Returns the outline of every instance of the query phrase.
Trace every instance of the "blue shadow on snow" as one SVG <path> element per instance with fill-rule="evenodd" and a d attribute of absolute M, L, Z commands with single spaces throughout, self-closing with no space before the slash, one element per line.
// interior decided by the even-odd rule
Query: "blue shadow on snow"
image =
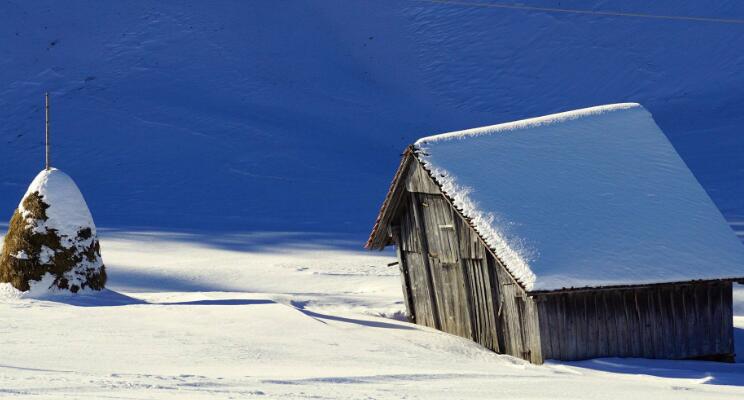
<path fill-rule="evenodd" d="M 646 375 L 664 378 L 697 379 L 706 384 L 721 385 L 744 386 L 744 356 L 737 356 L 736 363 L 727 363 L 691 360 L 666 360 L 631 358 L 603 358 L 571 362 L 551 361 L 554 363 L 606 372 L 639 375 Z M 744 328 L 734 328 L 734 334 L 735 348 L 744 353 Z"/>

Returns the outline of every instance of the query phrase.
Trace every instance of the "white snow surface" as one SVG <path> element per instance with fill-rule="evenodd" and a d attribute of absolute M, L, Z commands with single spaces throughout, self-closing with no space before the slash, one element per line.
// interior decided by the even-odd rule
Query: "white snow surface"
<path fill-rule="evenodd" d="M 50 207 L 45 211 L 48 218 L 44 225 L 48 229 L 55 229 L 61 237 L 65 236 L 65 243 L 69 247 L 71 240 L 77 236 L 80 229 L 90 227 L 95 237 L 96 231 L 93 219 L 83 196 L 74 181 L 65 173 L 55 168 L 43 170 L 37 175 L 29 186 L 18 207 L 20 212 L 24 213 L 23 202 L 30 193 L 38 192 L 43 197 L 42 200 Z"/>
<path fill-rule="evenodd" d="M 110 288 L 97 294 L 49 295 L 40 299 L 21 294 L 7 285 L 0 285 L 0 355 L 0 398 L 15 399 L 474 399 L 730 399 L 744 397 L 744 357 L 736 365 L 710 362 L 602 358 L 573 363 L 550 362 L 539 367 L 508 356 L 498 355 L 466 339 L 390 318 L 403 311 L 400 282 L 393 254 L 353 250 L 343 235 L 333 238 L 311 233 L 258 232 L 233 234 L 101 230 L 101 244 L 107 255 Z M 736 347 L 744 347 L 744 316 L 735 317 Z M 737 291 L 735 309 L 741 310 L 742 291 Z"/>
<path fill-rule="evenodd" d="M 744 277 L 744 248 L 721 214 L 646 110 L 637 103 L 624 103 L 589 108 L 503 124 L 421 138 L 415 144 L 419 158 L 444 190 L 473 222 L 510 271 L 529 291 Z"/>

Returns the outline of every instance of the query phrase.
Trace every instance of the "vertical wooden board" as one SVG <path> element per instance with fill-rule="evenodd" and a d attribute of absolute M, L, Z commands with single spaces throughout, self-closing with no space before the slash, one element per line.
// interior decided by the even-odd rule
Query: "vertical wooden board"
<path fill-rule="evenodd" d="M 656 291 L 652 290 L 644 290 L 645 294 L 648 300 L 649 307 L 647 316 L 648 324 L 650 328 L 654 347 L 654 353 L 652 358 L 664 358 L 664 340 L 662 328 L 659 320 L 662 313 L 659 307 Z"/>
<path fill-rule="evenodd" d="M 618 344 L 617 348 L 618 352 L 616 356 L 623 357 L 627 357 L 629 352 L 628 348 L 629 344 L 627 326 L 625 315 L 624 304 L 621 290 L 615 290 L 610 292 L 612 307 L 613 311 L 612 315 L 615 321 L 616 333 Z"/>
<path fill-rule="evenodd" d="M 420 195 L 422 208 L 423 219 L 425 223 L 426 236 L 430 251 L 432 255 L 438 257 L 443 264 L 458 262 L 459 245 L 456 235 L 455 227 L 450 206 L 442 196 L 426 195 Z"/>
<path fill-rule="evenodd" d="M 509 277 L 502 274 L 499 279 L 502 283 L 501 289 L 503 302 L 503 307 L 502 312 L 504 316 L 506 327 L 506 333 L 507 347 L 511 355 L 522 358 L 525 348 L 522 339 L 522 335 L 520 323 L 520 313 L 516 301 L 517 291 L 516 285 L 509 280 Z"/>
<path fill-rule="evenodd" d="M 598 357 L 603 355 L 602 343 L 603 343 L 600 333 L 601 316 L 597 309 L 597 298 L 596 294 L 587 294 L 585 298 L 587 310 L 588 332 L 587 347 L 587 352 L 593 357 Z"/>
<path fill-rule="evenodd" d="M 685 321 L 682 312 L 682 305 L 681 292 L 678 284 L 669 288 L 668 292 L 669 304 L 669 308 L 672 314 L 668 317 L 672 319 L 672 327 L 675 340 L 674 358 L 684 358 L 687 353 L 687 338 L 685 334 L 684 323 Z"/>
<path fill-rule="evenodd" d="M 584 306 L 584 323 L 586 327 L 584 350 L 584 357 L 590 358 L 595 357 L 599 354 L 599 342 L 597 336 L 597 326 L 598 324 L 596 312 L 594 308 L 594 298 L 596 297 L 596 293 L 582 293 L 582 302 Z"/>
<path fill-rule="evenodd" d="M 411 288 L 410 275 L 408 271 L 407 261 L 404 255 L 400 245 L 396 245 L 396 252 L 397 256 L 404 302 L 408 316 L 411 322 L 415 322 L 415 307 L 413 303 Z M 400 235 L 396 236 L 400 244 Z"/>
<path fill-rule="evenodd" d="M 566 340 L 566 347 L 565 345 L 567 359 L 576 359 L 577 354 L 576 349 L 576 342 L 575 323 L 573 320 L 573 315 L 571 312 L 571 293 L 561 294 L 560 304 L 562 309 L 562 314 L 564 327 L 563 327 Z"/>
<path fill-rule="evenodd" d="M 656 322 L 654 325 L 658 344 L 656 358 L 668 358 L 670 343 L 670 336 L 669 321 L 667 317 L 668 312 L 665 308 L 661 288 L 652 288 L 649 292 L 651 293 L 655 306 L 655 311 L 653 318 Z"/>
<path fill-rule="evenodd" d="M 491 290 L 492 308 L 493 310 L 495 330 L 494 332 L 495 338 L 501 353 L 507 353 L 505 339 L 506 331 L 503 315 L 503 300 L 501 288 L 501 281 L 499 275 L 501 268 L 496 262 L 491 254 L 486 254 L 486 268 L 489 274 L 489 282 Z"/>
<path fill-rule="evenodd" d="M 675 358 L 684 358 L 687 353 L 687 339 L 684 328 L 683 330 L 684 316 L 681 309 L 682 305 L 681 292 L 678 284 L 668 289 L 669 308 L 671 311 L 670 319 L 671 317 L 674 333 L 674 339 L 675 347 L 672 356 Z"/>
<path fill-rule="evenodd" d="M 471 306 L 470 315 L 472 331 L 471 333 L 473 340 L 483 345 L 485 339 L 483 334 L 480 329 L 480 325 L 482 319 L 479 314 L 481 301 L 478 295 L 478 271 L 475 270 L 471 259 L 462 259 L 461 263 L 464 273 L 465 271 L 464 277 L 467 281 L 466 289 L 468 290 L 467 296 Z"/>
<path fill-rule="evenodd" d="M 610 345 L 611 354 L 615 355 L 622 353 L 623 344 L 621 331 L 623 327 L 619 326 L 619 322 L 617 316 L 617 305 L 615 299 L 614 291 L 606 291 L 605 296 L 608 308 L 607 321 L 608 328 L 610 331 L 610 335 L 612 338 Z"/>
<path fill-rule="evenodd" d="M 618 342 L 616 322 L 612 312 L 612 305 L 610 296 L 608 291 L 601 291 L 599 294 L 601 295 L 603 306 L 605 327 L 607 334 L 607 354 L 617 354 L 618 350 Z"/>
<path fill-rule="evenodd" d="M 528 320 L 525 301 L 523 297 L 519 296 L 515 297 L 516 321 L 516 325 L 519 335 L 519 340 L 521 344 L 521 350 L 517 356 L 525 360 L 529 360 L 529 356 L 530 344 L 527 329 L 528 329 L 526 320 Z"/>
<path fill-rule="evenodd" d="M 644 294 L 647 299 L 648 309 L 646 317 L 647 321 L 647 325 L 650 329 L 650 333 L 652 338 L 654 352 L 652 358 L 663 358 L 665 353 L 664 347 L 663 324 L 662 313 L 658 299 L 657 292 L 658 291 L 645 289 Z"/>
<path fill-rule="evenodd" d="M 514 345 L 511 339 L 511 331 L 510 333 L 511 326 L 508 319 L 507 302 L 508 293 L 506 292 L 503 273 L 500 267 L 496 267 L 496 275 L 498 278 L 498 299 L 499 305 L 497 310 L 497 314 L 501 327 L 501 334 L 504 346 L 504 353 L 512 355 L 514 352 Z"/>
<path fill-rule="evenodd" d="M 718 284 L 710 285 L 710 292 L 711 312 L 712 318 L 709 330 L 712 337 L 712 346 L 714 349 L 713 354 L 724 354 L 725 352 L 722 340 L 722 325 L 720 322 L 722 319 L 722 309 L 721 305 L 722 289 L 722 285 Z"/>
<path fill-rule="evenodd" d="M 585 357 L 591 358 L 593 357 L 597 357 L 599 353 L 598 326 L 597 313 L 595 307 L 594 298 L 596 297 L 596 293 L 583 293 L 584 313 L 584 318 L 586 326 L 585 347 Z"/>
<path fill-rule="evenodd" d="M 618 329 L 618 338 L 620 341 L 620 351 L 619 356 L 624 357 L 628 357 L 632 356 L 632 341 L 634 341 L 634 335 L 630 328 L 629 320 L 625 302 L 625 291 L 619 290 L 614 292 L 615 315 L 616 319 L 616 325 Z"/>
<path fill-rule="evenodd" d="M 485 260 L 478 260 L 476 265 L 479 272 L 479 282 L 480 286 L 479 291 L 481 294 L 481 300 L 480 313 L 482 322 L 480 328 L 483 333 L 490 348 L 497 349 L 498 347 L 498 343 L 495 339 L 495 330 L 494 317 L 495 313 L 493 309 L 487 268 Z"/>
<path fill-rule="evenodd" d="M 449 283 L 446 281 L 447 275 L 437 257 L 428 257 L 431 275 L 433 290 L 433 297 L 437 305 L 437 312 L 441 330 L 450 333 L 454 333 L 453 321 L 454 317 L 451 312 L 452 306 L 452 297 L 449 291 Z"/>
<path fill-rule="evenodd" d="M 670 312 L 666 306 L 667 302 L 664 301 L 663 288 L 653 288 L 650 290 L 653 294 L 656 306 L 656 313 L 654 319 L 656 320 L 657 334 L 659 337 L 659 350 L 657 354 L 657 358 L 668 358 L 672 350 L 673 343 L 671 333 L 669 316 Z"/>
<path fill-rule="evenodd" d="M 722 295 L 722 329 L 723 341 L 726 354 L 734 354 L 735 352 L 733 330 L 733 290 L 731 282 L 726 282 L 723 288 Z"/>
<path fill-rule="evenodd" d="M 585 359 L 587 356 L 587 348 L 586 344 L 588 339 L 586 317 L 584 299 L 583 293 L 578 292 L 572 296 L 572 314 L 574 315 L 576 339 L 576 355 L 577 359 Z"/>
<path fill-rule="evenodd" d="M 421 246 L 422 261 L 424 266 L 423 271 L 425 275 L 426 279 L 427 288 L 429 296 L 429 305 L 433 319 L 434 327 L 441 330 L 441 322 L 439 318 L 439 307 L 437 301 L 436 291 L 434 287 L 434 273 L 430 264 L 430 251 L 428 247 L 428 240 L 426 237 L 425 223 L 418 194 L 412 193 L 410 197 L 411 205 L 411 209 L 414 219 L 415 232 L 417 236 L 419 245 Z"/>
<path fill-rule="evenodd" d="M 469 275 L 471 279 L 470 285 L 471 293 L 471 298 L 473 301 L 473 316 L 474 318 L 473 325 L 477 328 L 473 335 L 478 337 L 478 342 L 487 347 L 491 347 L 490 338 L 488 328 L 488 323 L 486 306 L 486 294 L 483 289 L 483 283 L 482 270 L 478 260 L 467 259 L 465 268 L 469 270 Z"/>
<path fill-rule="evenodd" d="M 554 296 L 553 305 L 555 307 L 556 325 L 556 329 L 558 330 L 559 350 L 559 356 L 561 360 L 568 360 L 570 356 L 570 350 L 568 344 L 569 340 L 568 325 L 566 322 L 566 309 L 564 305 L 565 294 L 559 294 Z"/>
<path fill-rule="evenodd" d="M 540 333 L 540 329 L 538 308 L 534 297 L 526 297 L 527 323 L 529 340 L 530 362 L 537 364 L 542 364 L 544 360 L 544 357 L 542 353 L 542 339 Z"/>
<path fill-rule="evenodd" d="M 697 334 L 698 318 L 696 300 L 696 290 L 695 286 L 685 285 L 681 287 L 683 294 L 683 308 L 685 316 L 686 326 L 687 348 L 688 350 L 686 354 L 691 355 L 700 354 L 701 349 L 700 344 L 700 339 Z"/>
<path fill-rule="evenodd" d="M 698 334 L 705 332 L 705 336 L 701 335 L 702 342 L 701 345 L 701 355 L 710 354 L 714 350 L 711 345 L 711 341 L 707 335 L 708 334 L 707 330 L 711 324 L 711 313 L 709 297 L 709 286 L 704 284 L 700 285 L 695 285 L 699 287 L 697 295 L 699 319 L 699 330 Z"/>
<path fill-rule="evenodd" d="M 490 264 L 484 259 L 480 262 L 483 273 L 483 281 L 486 303 L 486 311 L 489 322 L 489 334 L 491 338 L 493 349 L 498 352 L 503 352 L 499 339 L 498 308 L 498 292 L 494 287 L 495 278 L 493 276 L 493 272 Z"/>
<path fill-rule="evenodd" d="M 501 294 L 502 308 L 501 306 L 502 317 L 504 324 L 505 342 L 506 344 L 507 354 L 513 355 L 517 356 L 521 350 L 521 345 L 514 339 L 519 335 L 515 335 L 514 329 L 513 316 L 515 312 L 513 304 L 513 300 L 514 292 L 508 288 L 511 285 L 505 284 L 502 278 Z"/>
<path fill-rule="evenodd" d="M 644 358 L 655 358 L 656 351 L 654 330 L 653 327 L 654 322 L 652 316 L 652 303 L 651 305 L 648 291 L 638 288 L 637 293 L 640 306 L 642 326 L 644 333 L 644 340 L 646 345 L 644 354 Z"/>
<path fill-rule="evenodd" d="M 405 179 L 406 183 L 406 189 L 410 192 L 433 194 L 440 194 L 441 192 L 438 186 L 431 178 L 428 173 L 423 168 L 419 162 L 414 162 L 412 166 L 408 169 L 407 174 Z"/>
<path fill-rule="evenodd" d="M 640 325 L 636 308 L 634 290 L 628 290 L 624 292 L 624 302 L 626 309 L 626 315 L 629 335 L 631 342 L 631 350 L 630 357 L 640 357 L 643 355 L 642 342 L 643 338 L 642 337 Z"/>
<path fill-rule="evenodd" d="M 416 302 L 414 308 L 426 310 L 426 325 L 434 328 L 438 328 L 436 321 L 435 310 L 431 307 L 432 302 L 431 300 L 434 295 L 430 290 L 427 266 L 424 261 L 426 256 L 416 253 L 412 253 L 410 258 L 416 259 L 417 262 L 420 266 L 417 272 L 417 280 L 419 289 L 418 294 L 418 301 Z"/>
<path fill-rule="evenodd" d="M 473 250 L 471 244 L 472 239 L 471 238 L 474 234 L 471 230 L 469 226 L 466 225 L 462 218 L 454 218 L 453 221 L 458 238 L 459 251 L 460 257 L 467 259 L 473 259 Z"/>
<path fill-rule="evenodd" d="M 477 234 L 466 220 L 454 210 L 453 220 L 457 234 L 459 247 L 459 254 L 461 258 L 472 259 L 485 259 L 487 251 L 480 240 Z"/>
<path fill-rule="evenodd" d="M 549 320 L 551 343 L 553 358 L 559 359 L 563 359 L 564 353 L 565 352 L 563 348 L 564 344 L 563 336 L 565 336 L 562 327 L 561 321 L 562 317 L 559 302 L 559 297 L 555 296 L 549 296 L 547 299 L 549 306 L 547 307 L 550 311 Z"/>
<path fill-rule="evenodd" d="M 419 242 L 415 218 L 410 206 L 408 206 L 402 215 L 400 227 L 401 227 L 401 239 L 403 250 L 418 253 L 423 253 L 422 248 Z"/>
<path fill-rule="evenodd" d="M 493 322 L 495 313 L 493 311 L 491 299 L 491 292 L 488 283 L 486 265 L 482 260 L 467 259 L 465 263 L 470 272 L 473 307 L 473 326 L 475 327 L 474 336 L 477 342 L 490 349 L 498 349 L 498 344 L 494 339 L 494 332 L 495 330 Z"/>
<path fill-rule="evenodd" d="M 399 223 L 400 223 L 400 240 L 399 244 L 402 251 L 413 251 L 410 241 L 411 232 L 408 215 L 410 213 L 406 210 L 402 212 Z"/>
<path fill-rule="evenodd" d="M 689 335 L 689 320 L 691 316 L 687 314 L 687 294 L 686 285 L 677 285 L 675 288 L 675 296 L 674 305 L 677 335 L 682 345 L 680 349 L 681 353 L 686 356 L 686 355 L 690 354 L 690 343 L 691 339 Z"/>
<path fill-rule="evenodd" d="M 430 297 L 424 265 L 421 254 L 415 253 L 403 252 L 408 268 L 408 272 L 411 284 L 411 291 L 413 299 L 414 308 L 416 312 L 417 323 L 423 325 L 436 328 L 432 311 L 430 305 Z"/>
<path fill-rule="evenodd" d="M 468 338 L 472 338 L 469 316 L 467 312 L 465 295 L 462 275 L 459 264 L 442 264 L 438 258 L 430 257 L 429 261 L 432 269 L 432 276 L 434 283 L 435 296 L 438 306 L 439 314 L 439 318 L 441 325 L 441 330 L 456 335 Z"/>
<path fill-rule="evenodd" d="M 591 296 L 593 319 L 594 324 L 592 334 L 595 338 L 594 353 L 598 357 L 606 356 L 608 354 L 607 349 L 608 344 L 607 340 L 606 317 L 603 307 L 602 299 L 600 293 Z"/>
<path fill-rule="evenodd" d="M 461 262 L 453 265 L 452 271 L 453 275 L 453 282 L 456 282 L 458 296 L 457 309 L 458 319 L 457 321 L 460 333 L 460 336 L 473 339 L 473 331 L 472 312 L 473 310 L 469 277 L 470 273 L 466 268 L 465 264 Z"/>
<path fill-rule="evenodd" d="M 539 324 L 539 328 L 541 343 L 541 352 L 544 359 L 551 359 L 556 357 L 553 355 L 552 338 L 550 324 L 550 313 L 549 309 L 550 303 L 544 296 L 534 298 L 537 308 Z"/>

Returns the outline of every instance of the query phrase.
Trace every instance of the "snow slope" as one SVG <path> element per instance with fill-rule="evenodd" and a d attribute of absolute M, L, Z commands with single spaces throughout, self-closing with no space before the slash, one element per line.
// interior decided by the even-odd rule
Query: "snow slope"
<path fill-rule="evenodd" d="M 529 290 L 537 290 L 688 281 L 702 279 L 738 278 L 744 276 L 744 249 L 717 209 L 645 109 L 638 104 L 625 103 L 594 107 L 525 120 L 421 138 L 415 144 L 417 156 L 444 190 L 473 222 L 478 230 L 514 275 Z"/>
<path fill-rule="evenodd" d="M 61 296 L 38 299 L 21 297 L 0 286 L 0 334 L 2 361 L 0 365 L 0 397 L 12 399 L 254 399 L 400 399 L 472 399 L 495 398 L 545 399 L 729 399 L 744 396 L 744 364 L 628 359 L 602 359 L 571 363 L 549 363 L 541 367 L 490 352 L 471 341 L 379 315 L 393 316 L 403 308 L 396 266 L 388 267 L 391 257 L 347 249 L 351 243 L 329 236 L 265 233 L 220 236 L 101 230 L 101 243 L 109 268 L 109 290 L 98 296 Z M 736 317 L 737 346 L 744 346 L 744 318 Z"/>
<path fill-rule="evenodd" d="M 88 0 L 69 2 L 4 0 L 0 2 L 0 183 L 0 207 L 8 216 L 42 162 L 43 91 L 52 91 L 53 163 L 76 178 L 100 226 L 121 227 L 132 226 L 232 230 L 284 230 L 354 232 L 361 240 L 373 221 L 403 147 L 422 136 L 607 103 L 634 101 L 646 106 L 730 222 L 744 223 L 744 168 L 741 106 L 744 94 L 744 32 L 738 24 L 479 7 L 485 2 L 370 1 L 260 2 L 226 1 L 219 4 L 175 1 L 114 3 Z M 562 8 L 662 15 L 744 18 L 744 3 L 727 1 L 561 1 Z M 554 1 L 531 0 L 525 5 L 555 6 Z"/>

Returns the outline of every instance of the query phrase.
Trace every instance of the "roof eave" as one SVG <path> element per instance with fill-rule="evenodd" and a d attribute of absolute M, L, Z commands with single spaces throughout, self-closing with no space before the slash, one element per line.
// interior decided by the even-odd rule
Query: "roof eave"
<path fill-rule="evenodd" d="M 589 292 L 605 290 L 628 289 L 636 289 L 656 287 L 666 286 L 699 284 L 712 283 L 719 283 L 728 282 L 744 284 L 744 277 L 739 277 L 737 278 L 703 279 L 697 279 L 681 281 L 650 283 L 627 284 L 621 285 L 590 286 L 565 288 L 545 290 L 537 290 L 527 291 L 528 296 L 551 295 L 555 294 Z"/>

